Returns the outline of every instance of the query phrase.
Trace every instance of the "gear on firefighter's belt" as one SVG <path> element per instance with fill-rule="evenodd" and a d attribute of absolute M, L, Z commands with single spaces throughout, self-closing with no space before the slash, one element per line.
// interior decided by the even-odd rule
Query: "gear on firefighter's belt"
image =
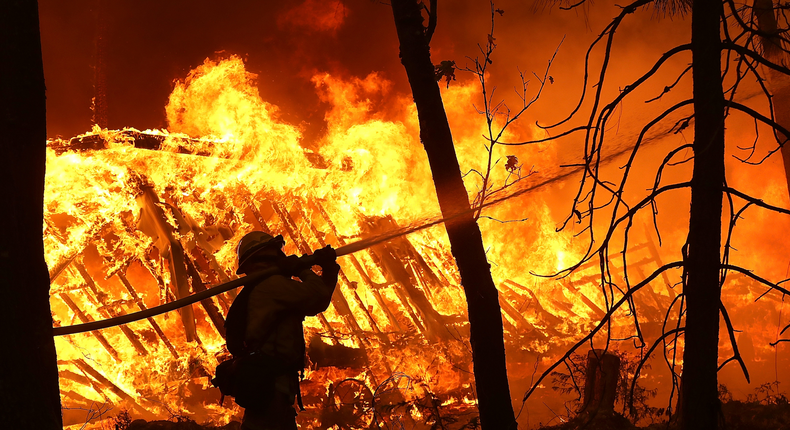
<path fill-rule="evenodd" d="M 338 269 L 335 250 L 329 247 L 314 251 L 315 263 L 323 269 L 321 276 L 302 266 L 297 257 L 284 255 L 282 248 L 285 243 L 281 235 L 275 237 L 263 232 L 252 232 L 242 237 L 237 249 L 239 274 L 246 274 L 277 267 L 280 272 L 251 285 L 246 285 L 237 296 L 228 312 L 225 325 L 227 346 L 233 358 L 220 364 L 212 383 L 219 388 L 224 396 L 232 396 L 239 405 L 245 408 L 242 430 L 296 430 L 294 403 L 298 401 L 301 410 L 301 398 L 299 390 L 299 373 L 304 369 L 305 345 L 302 323 L 306 316 L 313 316 L 327 309 L 337 282 Z M 293 275 L 300 280 L 291 279 Z"/>

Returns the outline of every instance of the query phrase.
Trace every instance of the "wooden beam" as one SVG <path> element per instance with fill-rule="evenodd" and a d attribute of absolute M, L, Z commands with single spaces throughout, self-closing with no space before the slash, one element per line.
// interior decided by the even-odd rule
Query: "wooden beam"
<path fill-rule="evenodd" d="M 95 320 L 89 315 L 85 314 L 67 293 L 60 293 L 59 296 L 64 303 L 68 306 L 83 323 L 87 323 Z M 99 342 L 115 361 L 119 363 L 120 358 L 118 353 L 99 330 L 95 330 L 90 332 Z"/>

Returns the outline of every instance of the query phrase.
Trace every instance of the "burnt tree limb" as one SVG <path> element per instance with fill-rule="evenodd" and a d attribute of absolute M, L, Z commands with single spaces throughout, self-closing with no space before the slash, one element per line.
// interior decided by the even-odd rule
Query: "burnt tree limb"
<path fill-rule="evenodd" d="M 781 32 L 777 23 L 776 13 L 772 0 L 754 0 L 754 13 L 757 19 L 759 29 L 761 33 L 759 37 L 764 57 L 771 62 L 778 64 L 787 64 L 787 57 L 783 45 Z M 790 126 L 790 77 L 779 71 L 764 66 L 764 75 L 767 79 L 772 95 L 772 104 L 775 121 L 786 129 Z M 790 137 L 781 132 L 777 132 L 782 144 L 780 152 L 782 156 L 788 190 L 790 193 L 790 144 L 786 143 Z"/>
<path fill-rule="evenodd" d="M 443 218 L 454 217 L 445 224 L 451 246 L 451 251 L 456 260 L 467 301 L 470 326 L 470 340 L 481 425 L 484 430 L 509 430 L 517 428 L 507 376 L 502 319 L 497 290 L 492 278 L 479 227 L 471 214 L 467 191 L 464 186 L 439 88 L 436 81 L 420 4 L 414 0 L 392 0 L 391 4 L 400 46 L 400 56 L 408 77 L 418 114 L 421 139 L 427 154 Z M 431 11 L 435 20 L 436 8 Z"/>

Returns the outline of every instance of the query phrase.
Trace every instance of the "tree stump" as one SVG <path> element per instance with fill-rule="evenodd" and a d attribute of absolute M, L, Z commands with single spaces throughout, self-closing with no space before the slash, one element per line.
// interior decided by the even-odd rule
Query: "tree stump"
<path fill-rule="evenodd" d="M 614 406 L 619 375 L 620 358 L 616 354 L 599 349 L 590 350 L 587 357 L 586 377 L 582 407 L 581 406 L 580 415 L 602 414 L 609 414 L 614 413 Z"/>

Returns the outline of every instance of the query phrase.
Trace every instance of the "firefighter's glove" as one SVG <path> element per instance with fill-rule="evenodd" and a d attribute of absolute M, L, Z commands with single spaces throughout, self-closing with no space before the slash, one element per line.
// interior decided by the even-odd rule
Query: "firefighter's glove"
<path fill-rule="evenodd" d="M 313 255 L 315 259 L 316 264 L 320 266 L 324 269 L 335 266 L 335 261 L 337 257 L 336 252 L 329 244 L 325 247 L 314 251 Z"/>
<path fill-rule="evenodd" d="M 297 276 L 298 274 L 303 268 L 298 257 L 294 255 L 290 255 L 279 259 L 274 263 L 279 270 L 282 275 L 291 278 L 289 277 Z"/>
<path fill-rule="evenodd" d="M 313 256 L 317 265 L 321 266 L 322 275 L 321 276 L 325 284 L 334 288 L 337 282 L 337 279 L 340 267 L 336 262 L 337 255 L 335 250 L 330 245 L 314 251 Z"/>

